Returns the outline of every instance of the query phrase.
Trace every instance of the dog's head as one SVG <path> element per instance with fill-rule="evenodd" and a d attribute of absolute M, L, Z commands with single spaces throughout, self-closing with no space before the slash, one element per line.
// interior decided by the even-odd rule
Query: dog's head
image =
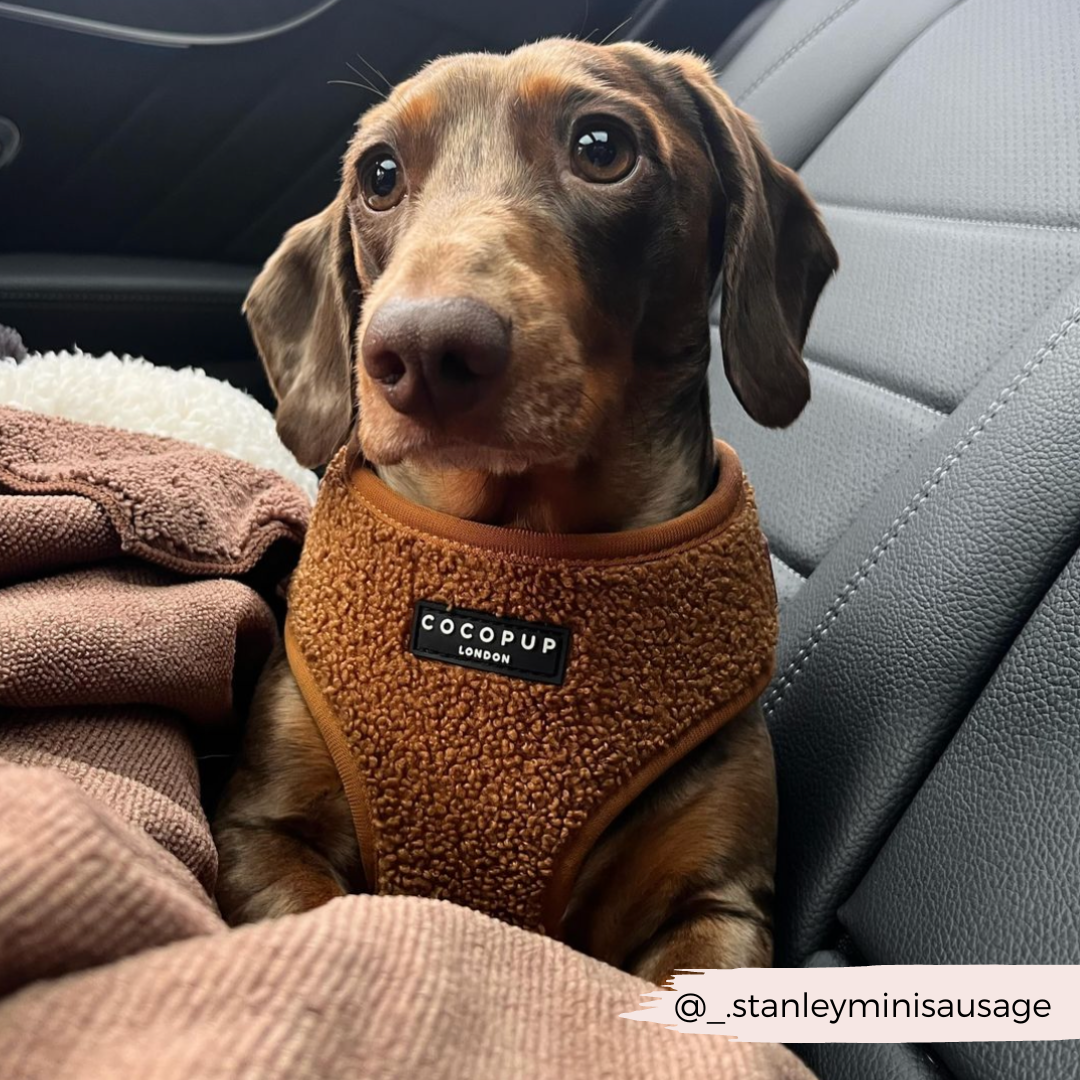
<path fill-rule="evenodd" d="M 784 426 L 796 418 L 810 395 L 801 349 L 819 293 L 838 263 L 835 251 L 799 178 L 769 155 L 747 117 L 718 89 L 706 64 L 690 54 L 665 54 L 637 43 L 603 47 L 555 39 L 524 47 L 507 56 L 468 54 L 435 61 L 363 116 L 345 159 L 340 194 L 323 212 L 291 229 L 254 284 L 245 309 L 279 403 L 278 431 L 303 464 L 323 464 L 348 437 L 359 415 L 359 443 L 368 462 L 509 474 L 546 466 L 571 468 L 626 444 L 655 450 L 685 439 L 708 439 L 706 376 L 710 297 L 721 292 L 720 334 L 727 377 L 746 411 L 763 425 Z"/>

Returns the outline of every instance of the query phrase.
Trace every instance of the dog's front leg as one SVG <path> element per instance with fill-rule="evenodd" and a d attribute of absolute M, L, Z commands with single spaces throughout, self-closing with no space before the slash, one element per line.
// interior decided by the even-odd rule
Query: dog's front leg
<path fill-rule="evenodd" d="M 336 769 L 288 667 L 281 650 L 268 663 L 254 696 L 241 762 L 224 795 L 213 825 L 219 856 L 217 896 L 223 916 L 233 924 L 301 912 L 362 887 L 362 869 L 348 804 Z"/>
<path fill-rule="evenodd" d="M 734 719 L 642 796 L 608 830 L 586 860 L 571 900 L 564 928 L 566 941 L 583 951 L 659 984 L 677 968 L 767 966 L 772 960 L 772 904 L 776 833 L 776 787 L 770 740 L 760 708 L 756 704 Z"/>

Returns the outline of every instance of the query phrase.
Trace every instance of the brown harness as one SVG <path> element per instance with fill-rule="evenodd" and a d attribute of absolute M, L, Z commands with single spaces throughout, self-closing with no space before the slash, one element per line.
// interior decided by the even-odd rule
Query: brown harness
<path fill-rule="evenodd" d="M 286 645 L 292 670 L 337 766 L 351 806 L 368 886 L 373 892 L 441 897 L 556 937 L 581 861 L 615 816 L 668 768 L 754 701 L 772 676 L 777 635 L 776 599 L 770 563 L 749 484 L 732 449 L 719 443 L 719 484 L 704 503 L 676 520 L 640 530 L 602 535 L 554 535 L 491 527 L 424 510 L 398 496 L 365 467 L 347 473 L 345 451 L 338 454 L 324 478 L 303 553 L 290 587 Z"/>

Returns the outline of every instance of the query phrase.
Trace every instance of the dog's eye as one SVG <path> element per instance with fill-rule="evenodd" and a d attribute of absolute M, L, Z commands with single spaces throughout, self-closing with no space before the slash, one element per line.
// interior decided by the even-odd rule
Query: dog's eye
<path fill-rule="evenodd" d="M 396 159 L 387 150 L 381 150 L 370 157 L 361 167 L 361 180 L 364 201 L 372 209 L 378 211 L 388 210 L 400 203 L 405 193 L 405 187 L 403 171 Z"/>
<path fill-rule="evenodd" d="M 599 118 L 580 123 L 573 136 L 572 155 L 573 167 L 579 176 L 588 181 L 599 183 L 611 183 L 621 180 L 630 173 L 637 161 L 636 149 L 629 135 L 617 122 Z"/>

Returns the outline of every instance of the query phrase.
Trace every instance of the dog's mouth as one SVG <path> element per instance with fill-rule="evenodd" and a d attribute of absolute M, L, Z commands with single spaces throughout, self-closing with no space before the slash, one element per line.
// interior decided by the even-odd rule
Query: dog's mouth
<path fill-rule="evenodd" d="M 446 408 L 447 390 L 442 387 L 442 401 L 428 398 L 426 386 L 404 388 L 411 396 L 403 409 L 395 396 L 396 386 L 381 385 L 366 374 L 361 378 L 359 439 L 365 458 L 375 466 L 411 465 L 428 470 L 463 470 L 499 475 L 521 474 L 542 466 L 571 466 L 581 455 L 590 438 L 596 418 L 576 365 L 540 362 L 526 357 L 513 357 L 498 385 L 488 389 L 485 395 L 461 408 Z M 453 391 L 468 394 L 471 388 L 467 385 Z"/>
<path fill-rule="evenodd" d="M 415 466 L 428 470 L 462 470 L 499 475 L 521 474 L 538 467 L 571 464 L 583 451 L 593 419 L 585 401 L 588 381 L 587 348 L 576 332 L 571 314 L 551 296 L 544 302 L 511 279 L 498 291 L 485 281 L 462 280 L 439 289 L 402 284 L 400 274 L 384 295 L 375 295 L 369 301 L 358 360 L 360 411 L 359 439 L 366 459 L 376 466 Z"/>
<path fill-rule="evenodd" d="M 564 463 L 572 456 L 560 442 L 523 435 L 502 434 L 494 424 L 480 420 L 472 425 L 455 424 L 450 431 L 444 425 L 420 423 L 402 417 L 390 417 L 371 424 L 360 423 L 360 439 L 365 457 L 371 464 L 378 466 L 412 465 L 436 471 L 455 470 L 483 472 L 495 475 L 518 475 L 540 466 Z"/>

